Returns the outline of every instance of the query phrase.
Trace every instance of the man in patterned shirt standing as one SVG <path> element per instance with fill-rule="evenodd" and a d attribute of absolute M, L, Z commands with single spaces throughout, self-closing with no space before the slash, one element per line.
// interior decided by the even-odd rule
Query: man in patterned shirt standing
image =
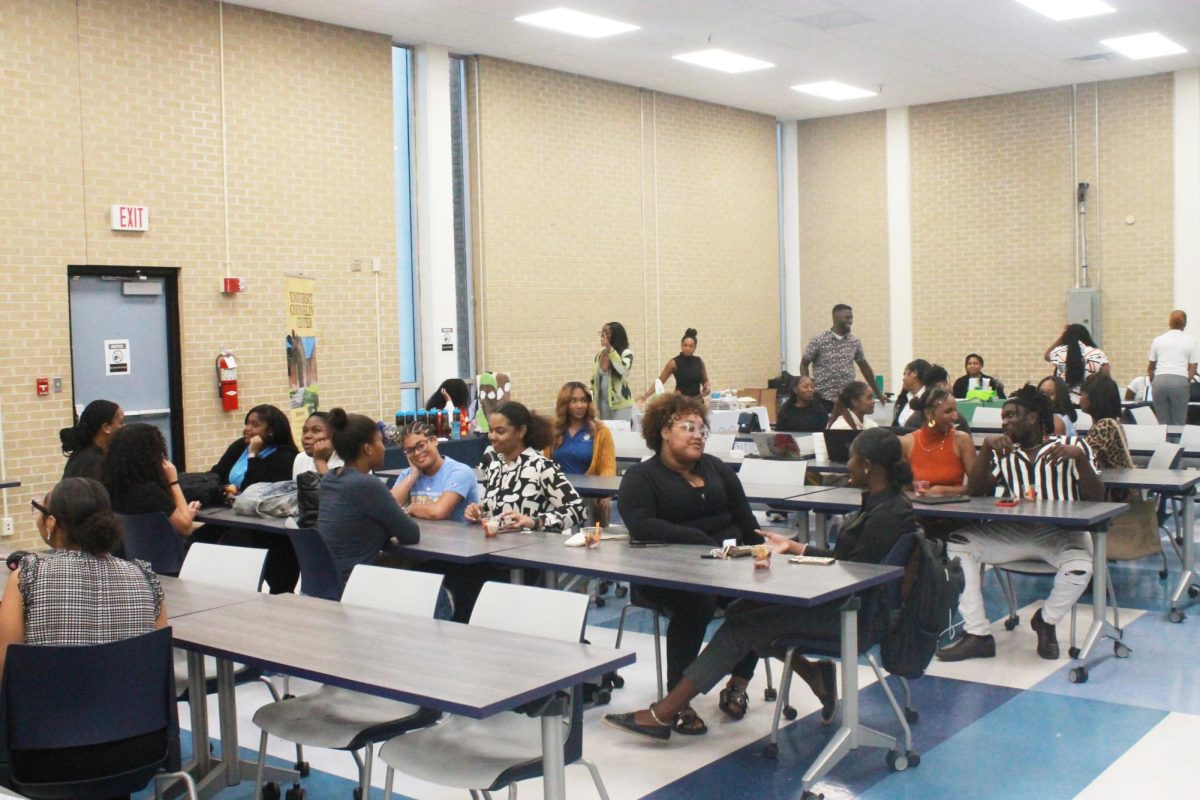
<path fill-rule="evenodd" d="M 813 337 L 805 348 L 800 367 L 801 376 L 808 376 L 810 363 L 812 367 L 812 378 L 816 387 L 816 397 L 827 413 L 831 411 L 837 397 L 843 388 L 855 380 L 854 367 L 855 363 L 860 368 L 866 381 L 880 402 L 884 400 L 871 367 L 865 358 L 861 340 L 850 333 L 853 320 L 853 311 L 849 305 L 837 304 L 832 309 L 832 328 Z"/>
<path fill-rule="evenodd" d="M 965 636 L 936 654 L 942 662 L 994 656 L 996 651 L 984 605 L 981 584 L 981 565 L 1023 560 L 1045 561 L 1057 570 L 1052 589 L 1043 606 L 1034 615 L 1030 623 L 1037 634 L 1037 653 L 1049 661 L 1060 657 L 1055 626 L 1068 615 L 1089 582 L 1092 571 L 1092 543 L 1089 531 L 1061 528 L 1048 523 L 1011 523 L 998 520 L 972 525 L 949 534 L 948 556 L 960 558 L 966 585 L 958 603 L 964 620 Z M 1002 435 L 987 437 L 968 475 L 968 492 L 974 496 L 993 494 L 1022 498 L 1030 494 L 1039 499 L 1102 501 L 1106 493 L 1087 443 L 1079 437 L 1053 436 L 1053 412 L 1048 398 L 1028 384 L 1008 398 L 1002 409 Z"/>

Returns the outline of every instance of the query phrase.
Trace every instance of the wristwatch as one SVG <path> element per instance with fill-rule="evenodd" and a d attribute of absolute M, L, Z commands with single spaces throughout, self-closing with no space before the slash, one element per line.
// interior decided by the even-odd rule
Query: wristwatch
<path fill-rule="evenodd" d="M 543 520 L 539 517 L 535 517 L 533 520 L 533 531 L 542 531 L 544 528 L 544 524 Z"/>

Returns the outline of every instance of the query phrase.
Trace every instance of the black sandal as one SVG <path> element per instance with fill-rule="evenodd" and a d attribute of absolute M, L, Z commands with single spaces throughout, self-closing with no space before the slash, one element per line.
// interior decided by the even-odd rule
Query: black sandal
<path fill-rule="evenodd" d="M 657 715 L 652 704 L 648 710 L 655 723 L 648 725 L 636 723 L 636 712 L 621 714 L 607 714 L 602 718 L 605 723 L 622 731 L 660 742 L 665 742 L 669 740 L 672 730 L 673 721 L 663 722 Z"/>
<path fill-rule="evenodd" d="M 680 735 L 695 736 L 706 734 L 708 730 L 707 726 L 694 709 L 689 706 L 679 713 L 676 717 L 673 724 L 674 731 Z"/>
<path fill-rule="evenodd" d="M 721 691 L 719 697 L 719 708 L 726 716 L 735 721 L 743 719 L 748 709 L 748 695 L 746 691 L 729 684 Z"/>

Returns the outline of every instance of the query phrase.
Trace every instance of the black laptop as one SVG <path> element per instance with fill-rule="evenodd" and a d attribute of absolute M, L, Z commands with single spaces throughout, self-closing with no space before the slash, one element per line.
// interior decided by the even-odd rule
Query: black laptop
<path fill-rule="evenodd" d="M 844 463 L 848 462 L 851 444 L 861 432 L 860 430 L 850 430 L 828 429 L 824 433 L 824 437 L 829 461 Z"/>

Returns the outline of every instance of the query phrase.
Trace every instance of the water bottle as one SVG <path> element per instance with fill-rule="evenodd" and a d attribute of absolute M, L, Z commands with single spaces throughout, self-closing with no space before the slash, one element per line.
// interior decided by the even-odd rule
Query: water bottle
<path fill-rule="evenodd" d="M 450 414 L 451 421 L 450 428 L 450 438 L 453 440 L 460 440 L 462 431 L 461 426 L 461 419 L 457 409 L 452 407 Z"/>

